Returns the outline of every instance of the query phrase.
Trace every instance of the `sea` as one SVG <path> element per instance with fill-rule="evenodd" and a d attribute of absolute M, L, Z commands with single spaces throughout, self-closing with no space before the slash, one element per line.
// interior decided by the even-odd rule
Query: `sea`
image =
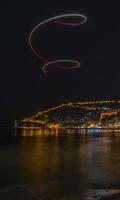
<path fill-rule="evenodd" d="M 55 129 L 54 130 L 42 129 L 14 129 L 0 129 L 0 200 L 83 200 L 106 199 L 120 200 L 120 133 L 107 130 L 106 131 L 92 130 L 82 131 L 84 130 L 66 129 L 59 130 Z"/>

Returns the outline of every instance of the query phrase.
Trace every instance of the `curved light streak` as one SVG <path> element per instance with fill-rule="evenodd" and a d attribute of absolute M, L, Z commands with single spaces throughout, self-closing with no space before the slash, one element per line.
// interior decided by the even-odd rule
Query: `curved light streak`
<path fill-rule="evenodd" d="M 47 69 L 49 65 L 53 65 L 56 64 L 55 66 L 56 68 L 67 69 L 76 69 L 80 67 L 80 62 L 76 60 L 54 60 L 56 61 L 51 61 L 47 63 L 43 66 L 42 70 L 45 74 L 46 73 L 49 71 Z M 74 66 L 68 67 L 57 65 L 57 64 L 61 64 L 62 63 L 72 63 L 76 65 Z"/>
<path fill-rule="evenodd" d="M 82 19 L 81 21 L 77 22 L 71 22 L 67 21 L 69 22 L 65 21 L 67 22 L 58 20 L 62 18 L 68 17 L 69 16 L 63 16 L 59 18 L 59 19 L 54 21 L 54 22 L 64 25 L 72 26 L 76 26 L 84 24 L 87 20 L 87 17 L 83 15 L 75 14 L 71 14 L 69 17 L 73 16 L 74 17 L 78 17 Z"/>
<path fill-rule="evenodd" d="M 67 68 L 68 69 L 72 69 L 80 67 L 80 62 L 75 60 L 60 60 L 56 61 L 58 60 L 51 61 L 48 59 L 41 53 L 37 51 L 32 43 L 32 40 L 35 33 L 39 28 L 43 26 L 47 23 L 53 21 L 53 22 L 65 25 L 77 26 L 83 24 L 87 21 L 87 19 L 84 15 L 80 14 L 64 14 L 62 15 L 56 16 L 43 21 L 43 22 L 40 23 L 33 28 L 29 36 L 29 43 L 30 47 L 33 52 L 39 59 L 45 63 L 45 64 L 42 69 L 42 71 L 46 73 L 46 72 L 45 68 L 49 65 L 62 62 L 71 62 L 76 64 L 76 66 Z M 63 22 L 59 20 L 64 18 L 66 17 L 78 17 L 83 18 L 83 21 L 77 22 Z M 61 68 L 66 69 L 66 66 L 65 68 L 63 67 L 58 67 Z"/>

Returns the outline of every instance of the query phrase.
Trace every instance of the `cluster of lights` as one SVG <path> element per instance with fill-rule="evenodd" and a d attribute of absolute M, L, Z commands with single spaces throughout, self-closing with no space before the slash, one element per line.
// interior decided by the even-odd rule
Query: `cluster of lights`
<path fill-rule="evenodd" d="M 104 118 L 105 120 L 105 117 L 109 117 L 118 115 L 120 113 L 120 109 L 117 109 L 113 110 L 107 111 L 101 114 L 100 120 L 101 122 Z"/>
<path fill-rule="evenodd" d="M 36 122 L 36 118 L 43 115 L 55 110 L 60 109 L 64 107 L 69 107 L 84 106 L 93 106 L 93 105 L 95 106 L 105 104 L 109 104 L 107 105 L 112 104 L 120 104 L 120 100 L 116 101 L 118 100 L 105 100 L 101 101 L 96 101 L 84 102 L 80 102 L 74 103 L 76 102 L 71 103 L 73 102 L 69 103 L 64 103 L 57 106 L 52 107 L 50 108 L 37 113 L 37 114 L 31 117 L 27 118 L 26 117 L 23 121 L 22 119 L 22 122 Z M 115 113 L 118 112 L 119 109 L 114 111 Z M 112 112 L 113 115 L 113 112 L 112 111 L 109 111 L 106 113 L 110 113 Z M 102 115 L 101 117 L 103 117 Z"/>

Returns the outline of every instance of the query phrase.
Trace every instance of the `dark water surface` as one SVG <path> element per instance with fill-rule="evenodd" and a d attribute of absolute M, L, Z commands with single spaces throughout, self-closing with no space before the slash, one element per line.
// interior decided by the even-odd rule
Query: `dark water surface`
<path fill-rule="evenodd" d="M 105 133 L 92 132 L 87 134 L 82 134 L 78 131 L 64 130 L 60 131 L 56 130 L 47 131 L 49 130 L 26 130 L 28 129 L 20 130 L 2 130 L 1 128 L 0 133 L 0 200 L 11 200 L 15 199 L 18 200 L 31 199 L 35 200 L 42 199 L 57 199 L 61 200 L 76 199 L 94 199 L 94 193 L 99 191 L 100 192 L 104 190 L 115 191 L 120 188 L 120 134 L 115 134 L 107 132 Z"/>

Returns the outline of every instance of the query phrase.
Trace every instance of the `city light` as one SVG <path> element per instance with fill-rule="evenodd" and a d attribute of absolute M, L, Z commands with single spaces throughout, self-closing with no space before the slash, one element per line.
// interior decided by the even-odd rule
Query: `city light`
<path fill-rule="evenodd" d="M 35 115 L 34 116 L 23 119 L 21 123 L 25 126 L 36 127 L 43 127 L 52 129 L 67 128 L 78 128 L 85 129 L 83 128 L 96 129 L 102 129 L 100 128 L 109 129 L 120 129 L 120 101 L 110 100 L 103 101 L 105 100 L 101 101 L 81 102 L 73 102 L 65 103 L 43 110 L 39 112 Z M 64 114 L 64 110 L 65 112 L 65 117 Z"/>

